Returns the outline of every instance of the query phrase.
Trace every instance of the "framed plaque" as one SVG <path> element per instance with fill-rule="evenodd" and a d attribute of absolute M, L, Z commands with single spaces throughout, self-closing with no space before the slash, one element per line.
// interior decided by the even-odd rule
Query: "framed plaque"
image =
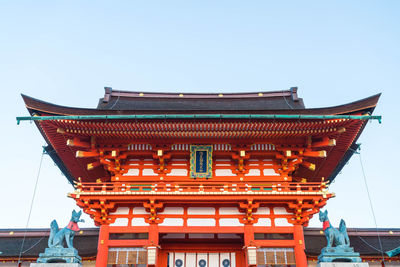
<path fill-rule="evenodd" d="M 191 145 L 190 148 L 190 177 L 193 178 L 212 178 L 212 158 L 213 146 L 211 145 Z"/>

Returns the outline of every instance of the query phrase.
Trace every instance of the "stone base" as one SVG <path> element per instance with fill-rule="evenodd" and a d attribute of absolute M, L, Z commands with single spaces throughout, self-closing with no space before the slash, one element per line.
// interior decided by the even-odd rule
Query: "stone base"
<path fill-rule="evenodd" d="M 360 263 L 361 261 L 360 254 L 356 252 L 354 252 L 354 249 L 350 247 L 326 247 L 321 250 L 321 254 L 318 257 L 318 262 L 321 263 L 336 263 L 334 264 L 343 263 Z"/>
<path fill-rule="evenodd" d="M 51 264 L 80 264 L 81 262 L 81 258 L 78 254 L 78 251 L 74 248 L 64 248 L 60 247 L 62 248 L 46 248 L 44 253 L 40 253 L 36 263 Z M 45 265 L 48 266 L 50 265 Z"/>
<path fill-rule="evenodd" d="M 30 267 L 81 267 L 81 264 L 77 263 L 32 263 L 31 262 Z"/>
<path fill-rule="evenodd" d="M 316 266 L 319 267 L 367 267 L 370 265 L 367 263 L 362 263 L 356 262 L 358 263 L 346 262 L 321 262 Z"/>

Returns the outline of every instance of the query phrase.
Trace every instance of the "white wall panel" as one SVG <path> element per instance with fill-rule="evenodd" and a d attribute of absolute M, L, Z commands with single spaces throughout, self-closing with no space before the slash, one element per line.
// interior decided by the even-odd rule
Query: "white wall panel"
<path fill-rule="evenodd" d="M 292 213 L 288 213 L 284 207 L 274 207 L 273 210 L 274 210 L 274 214 L 290 214 Z"/>
<path fill-rule="evenodd" d="M 266 176 L 279 176 L 279 174 L 275 172 L 275 170 L 271 168 L 267 168 L 269 169 L 263 169 L 263 174 Z"/>
<path fill-rule="evenodd" d="M 148 226 L 149 224 L 145 222 L 145 219 L 143 218 L 133 218 L 132 221 L 132 226 Z"/>
<path fill-rule="evenodd" d="M 143 176 L 156 176 L 159 175 L 155 173 L 153 169 L 143 169 L 143 173 L 142 171 Z"/>
<path fill-rule="evenodd" d="M 150 213 L 146 211 L 144 207 L 134 207 L 133 210 L 133 214 L 150 214 Z"/>
<path fill-rule="evenodd" d="M 116 211 L 114 212 L 110 212 L 110 215 L 127 214 L 129 214 L 129 207 L 118 207 Z"/>
<path fill-rule="evenodd" d="M 184 219 L 178 218 L 165 218 L 163 222 L 160 224 L 158 225 L 163 226 L 183 226 L 184 221 L 182 220 Z"/>
<path fill-rule="evenodd" d="M 250 168 L 249 173 L 245 174 L 245 176 L 260 176 L 261 174 L 260 170 L 258 169 L 251 169 Z"/>
<path fill-rule="evenodd" d="M 193 266 L 197 266 L 195 265 L 196 263 L 196 253 L 186 253 L 185 258 L 185 267 Z"/>
<path fill-rule="evenodd" d="M 271 219 L 267 218 L 259 218 L 257 223 L 253 224 L 255 226 L 261 226 L 266 227 L 271 226 Z"/>
<path fill-rule="evenodd" d="M 188 214 L 191 215 L 214 215 L 215 213 L 215 208 L 213 207 L 189 207 L 187 211 Z"/>
<path fill-rule="evenodd" d="M 176 214 L 180 215 L 184 213 L 184 208 L 182 207 L 165 207 L 163 212 L 159 212 L 159 214 Z"/>
<path fill-rule="evenodd" d="M 265 215 L 270 214 L 270 208 L 268 207 L 259 207 L 255 213 L 253 214 L 261 215 Z"/>
<path fill-rule="evenodd" d="M 185 169 L 172 169 L 170 173 L 167 174 L 167 176 L 186 176 L 188 175 L 188 171 Z"/>
<path fill-rule="evenodd" d="M 208 258 L 209 263 L 205 266 L 212 267 L 217 267 L 221 266 L 219 264 L 219 253 L 209 253 Z"/>
<path fill-rule="evenodd" d="M 241 213 L 237 207 L 222 207 L 220 208 L 219 209 L 219 214 L 222 215 L 230 215 L 243 214 L 245 213 Z"/>
<path fill-rule="evenodd" d="M 129 169 L 127 173 L 123 174 L 122 176 L 138 176 L 139 174 L 139 169 L 133 168 L 131 169 Z"/>
<path fill-rule="evenodd" d="M 294 225 L 290 224 L 286 218 L 277 218 L 273 221 L 275 222 L 275 226 L 292 226 Z"/>
<path fill-rule="evenodd" d="M 215 171 L 215 175 L 218 176 L 236 176 L 236 174 L 233 174 L 231 169 L 216 169 Z"/>
<path fill-rule="evenodd" d="M 242 222 L 241 224 L 239 220 L 240 219 L 234 218 L 224 218 L 219 220 L 219 225 L 222 226 L 243 226 Z"/>
<path fill-rule="evenodd" d="M 112 224 L 110 225 L 113 226 L 128 226 L 129 219 L 127 218 L 116 218 L 115 222 Z"/>
<path fill-rule="evenodd" d="M 215 226 L 216 224 L 216 223 L 215 219 L 209 218 L 190 218 L 191 219 L 187 219 L 187 225 L 190 226 Z"/>

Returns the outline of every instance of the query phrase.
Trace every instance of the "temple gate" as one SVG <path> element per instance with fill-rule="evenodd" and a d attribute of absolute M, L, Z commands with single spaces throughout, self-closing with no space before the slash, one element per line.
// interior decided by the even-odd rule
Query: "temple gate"
<path fill-rule="evenodd" d="M 356 141 L 368 120 L 376 118 L 371 114 L 380 95 L 348 104 L 329 108 L 306 109 L 295 88 L 285 91 L 238 94 L 171 94 L 116 91 L 106 87 L 105 97 L 101 99 L 97 109 L 80 109 L 59 106 L 23 96 L 28 109 L 48 144 L 47 151 L 76 189 L 69 195 L 94 221 L 100 228 L 96 267 L 127 265 L 134 266 L 220 267 L 267 266 L 307 266 L 303 230 L 311 218 L 334 195 L 328 191 L 328 186 L 357 148 Z"/>

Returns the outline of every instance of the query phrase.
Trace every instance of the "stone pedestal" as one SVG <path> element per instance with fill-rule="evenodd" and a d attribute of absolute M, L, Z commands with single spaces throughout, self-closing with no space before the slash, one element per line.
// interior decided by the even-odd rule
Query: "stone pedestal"
<path fill-rule="evenodd" d="M 81 258 L 78 254 L 78 251 L 74 248 L 64 248 L 60 247 L 62 248 L 46 248 L 44 253 L 40 253 L 38 260 L 37 258 L 37 263 L 54 264 L 80 264 L 81 262 Z M 62 267 L 65 267 L 63 266 L 59 265 Z"/>
<path fill-rule="evenodd" d="M 78 263 L 32 263 L 31 262 L 30 267 L 81 267 L 82 265 Z"/>
<path fill-rule="evenodd" d="M 325 247 L 321 250 L 321 254 L 318 257 L 318 262 L 321 263 L 336 263 L 334 264 L 343 263 L 361 263 L 360 253 L 354 252 L 354 249 L 351 247 Z"/>
<path fill-rule="evenodd" d="M 353 262 L 321 262 L 316 266 L 319 267 L 367 267 L 370 265 L 367 263 L 357 262 L 351 263 Z"/>

